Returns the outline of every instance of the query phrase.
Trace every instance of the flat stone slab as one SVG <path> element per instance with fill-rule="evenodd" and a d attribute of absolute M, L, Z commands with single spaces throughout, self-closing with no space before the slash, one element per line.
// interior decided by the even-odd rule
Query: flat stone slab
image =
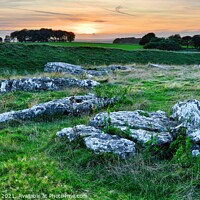
<path fill-rule="evenodd" d="M 85 69 L 84 68 L 80 66 L 67 63 L 59 62 L 50 62 L 46 64 L 44 70 L 46 72 L 61 72 L 68 73 L 74 75 L 84 75 L 98 76 L 107 75 L 108 73 L 106 69 L 93 70 L 89 70 Z"/>
<path fill-rule="evenodd" d="M 70 128 L 65 128 L 55 134 L 59 137 L 65 137 L 71 142 L 81 137 L 83 140 L 87 148 L 94 151 L 94 153 L 113 153 L 118 155 L 122 158 L 124 159 L 128 157 L 133 156 L 135 153 L 135 143 L 129 140 L 122 138 L 119 137 L 115 135 L 112 135 L 105 133 L 99 129 L 94 128 L 94 127 L 82 125 L 81 125 Z"/>
<path fill-rule="evenodd" d="M 5 80 L 0 81 L 0 92 L 4 92 L 21 91 L 44 91 L 51 90 L 49 91 L 60 90 L 69 87 L 91 88 L 100 84 L 96 81 L 90 80 L 81 80 L 65 78 L 51 78 L 48 77 L 44 78 L 25 78 L 21 79 Z"/>
<path fill-rule="evenodd" d="M 92 112 L 93 110 L 102 108 L 115 103 L 118 100 L 114 98 L 110 99 L 106 98 L 99 98 L 97 97 L 93 94 L 86 94 L 88 95 L 80 96 L 73 96 L 61 99 L 48 102 L 39 104 L 27 109 L 22 110 L 18 111 L 13 111 L 0 114 L 0 123 L 18 120 L 28 120 L 33 119 L 40 116 L 51 116 L 57 114 L 66 115 L 70 115 L 75 116 L 83 114 L 88 114 Z"/>
<path fill-rule="evenodd" d="M 76 75 L 83 75 L 85 74 L 91 76 L 99 76 L 108 75 L 109 73 L 109 72 L 117 70 L 126 70 L 129 68 L 125 66 L 115 65 L 110 65 L 104 68 L 102 67 L 96 67 L 96 69 L 87 70 L 82 67 L 77 65 L 73 65 L 68 63 L 58 62 L 50 62 L 46 64 L 44 70 L 46 72 L 62 72 L 71 74 Z"/>
<path fill-rule="evenodd" d="M 152 63 L 148 64 L 148 67 L 151 67 L 158 68 L 166 70 L 170 70 L 170 68 L 169 67 L 157 64 L 150 64 Z"/>
<path fill-rule="evenodd" d="M 84 73 L 84 69 L 80 66 L 67 63 L 61 62 L 50 62 L 46 64 L 44 70 L 46 72 L 65 72 L 75 75 L 80 75 Z"/>
<path fill-rule="evenodd" d="M 123 131 L 129 131 L 130 135 L 133 139 L 142 143 L 143 145 L 148 142 L 152 140 L 153 138 L 156 139 L 156 144 L 160 146 L 171 143 L 173 139 L 170 133 L 169 134 L 169 130 L 171 126 L 175 126 L 174 122 L 172 121 L 168 118 L 166 113 L 161 111 L 153 112 L 145 112 L 141 110 L 136 110 L 138 111 L 123 111 L 107 113 L 101 113 L 96 115 L 90 122 L 90 126 L 93 126 L 97 128 L 101 128 L 101 129 L 107 126 L 113 126 Z"/>

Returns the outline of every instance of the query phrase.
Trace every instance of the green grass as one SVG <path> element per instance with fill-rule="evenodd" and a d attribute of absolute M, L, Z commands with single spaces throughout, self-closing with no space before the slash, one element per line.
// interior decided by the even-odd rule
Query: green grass
<path fill-rule="evenodd" d="M 135 44 L 119 44 L 103 43 L 96 43 L 80 42 L 70 42 L 72 43 L 66 42 L 50 42 L 46 43 L 39 43 L 39 45 L 43 44 L 52 46 L 56 46 L 71 47 L 92 47 L 107 48 L 116 49 L 127 50 L 131 51 L 132 50 L 136 50 L 143 49 L 143 46 Z M 37 44 L 35 43 L 27 43 L 27 45 L 32 44 Z"/>
<path fill-rule="evenodd" d="M 22 194 L 46 194 L 48 199 L 54 199 L 47 195 L 54 194 L 67 194 L 76 199 L 82 199 L 139 200 L 175 200 L 200 199 L 200 186 L 199 182 L 200 166 L 200 159 L 191 159 L 189 164 L 174 160 L 172 154 L 165 157 L 139 149 L 135 157 L 128 160 L 121 160 L 117 157 L 109 154 L 96 155 L 77 142 L 70 144 L 64 139 L 57 138 L 55 134 L 63 128 L 70 127 L 81 124 L 88 124 L 89 120 L 100 111 L 96 111 L 89 116 L 84 115 L 79 117 L 55 116 L 30 121 L 5 124 L 0 124 L 0 192 L 2 200 L 4 194 L 9 194 L 13 197 L 18 197 Z M 192 65 L 186 65 L 189 57 L 184 57 L 180 54 L 165 52 L 138 51 L 137 53 L 145 58 L 144 54 L 154 54 L 154 58 L 160 54 L 166 62 L 171 63 L 175 60 L 179 62 L 183 62 L 183 66 L 175 66 L 169 71 L 154 68 L 150 68 L 145 65 L 136 64 L 129 71 L 117 72 L 105 78 L 106 80 L 101 86 L 96 88 L 94 92 L 100 96 L 112 97 L 116 95 L 120 98 L 120 102 L 101 111 L 135 110 L 140 109 L 146 111 L 155 111 L 160 109 L 171 115 L 171 108 L 176 102 L 191 99 L 200 99 L 200 82 L 199 69 Z M 93 55 L 95 60 L 98 56 L 112 64 L 114 57 L 108 53 L 106 58 L 104 52 L 119 53 L 116 59 L 123 60 L 123 64 L 130 63 L 128 59 L 136 54 L 127 51 L 93 48 L 82 48 L 52 47 L 44 45 L 27 46 L 23 45 L 0 45 L 1 51 L 1 78 L 12 78 L 21 74 L 32 76 L 38 75 L 37 71 L 41 72 L 46 61 L 66 61 L 71 58 L 73 63 L 93 62 L 84 56 L 80 62 L 81 55 Z M 77 89 L 66 89 L 61 91 L 35 92 L 16 92 L 0 95 L 0 113 L 12 110 L 18 110 L 30 107 L 36 104 L 73 95 L 83 94 L 93 91 Z M 192 54 L 190 63 L 199 58 Z M 10 74 L 8 70 L 16 69 L 18 65 L 17 71 Z M 169 53 L 168 61 L 163 57 Z"/>
<path fill-rule="evenodd" d="M 47 62 L 65 62 L 82 65 L 86 67 L 96 66 L 100 65 L 119 64 L 130 64 L 135 63 L 146 64 L 150 62 L 154 63 L 180 65 L 185 65 L 200 64 L 200 58 L 199 53 L 182 53 L 178 52 L 156 51 L 143 50 L 133 51 L 127 51 L 116 49 L 103 48 L 93 47 L 62 47 L 46 45 L 38 45 L 8 44 L 0 44 L 0 73 L 4 75 L 8 69 L 9 73 L 24 74 L 30 73 L 43 72 L 44 66 Z"/>

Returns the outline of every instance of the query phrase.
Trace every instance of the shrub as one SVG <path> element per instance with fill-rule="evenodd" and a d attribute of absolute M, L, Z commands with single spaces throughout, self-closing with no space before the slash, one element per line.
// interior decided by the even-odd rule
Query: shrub
<path fill-rule="evenodd" d="M 172 154 L 173 152 L 173 160 L 181 166 L 183 167 L 187 167 L 191 165 L 192 163 L 191 145 L 192 145 L 189 137 L 187 137 L 184 127 L 179 133 L 176 139 L 170 145 L 170 150 Z"/>

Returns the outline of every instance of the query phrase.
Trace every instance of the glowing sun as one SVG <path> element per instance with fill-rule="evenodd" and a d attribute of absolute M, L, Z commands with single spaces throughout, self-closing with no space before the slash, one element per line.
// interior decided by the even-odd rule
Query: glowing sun
<path fill-rule="evenodd" d="M 83 34 L 92 34 L 97 33 L 97 29 L 95 28 L 93 24 L 79 24 L 81 25 L 77 25 L 75 28 L 78 33 Z"/>

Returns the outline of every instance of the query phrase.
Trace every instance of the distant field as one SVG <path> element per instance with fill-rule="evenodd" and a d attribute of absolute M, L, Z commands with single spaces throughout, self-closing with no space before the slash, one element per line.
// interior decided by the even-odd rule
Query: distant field
<path fill-rule="evenodd" d="M 139 45 L 135 44 L 120 44 L 104 43 L 94 43 L 78 42 L 70 42 L 72 43 L 66 42 L 50 42 L 46 43 L 37 43 L 39 44 L 43 44 L 55 46 L 59 46 L 72 47 L 93 47 L 110 48 L 126 50 L 134 50 L 143 49 L 143 47 Z M 38 44 L 36 43 L 27 43 L 30 44 Z"/>

